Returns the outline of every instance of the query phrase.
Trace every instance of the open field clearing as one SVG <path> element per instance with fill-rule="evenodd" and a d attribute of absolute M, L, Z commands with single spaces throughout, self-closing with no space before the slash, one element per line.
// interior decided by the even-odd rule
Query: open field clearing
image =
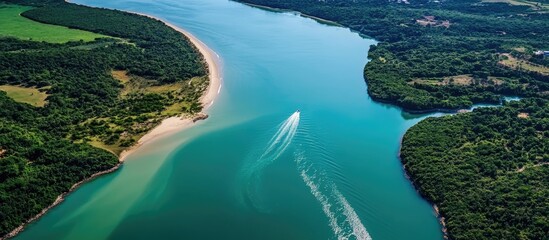
<path fill-rule="evenodd" d="M 13 99 L 18 102 L 27 103 L 36 107 L 43 107 L 46 103 L 47 94 L 35 88 L 30 88 L 18 86 L 6 85 L 0 85 L 0 90 L 7 92 L 7 96 Z"/>
<path fill-rule="evenodd" d="M 0 4 L 0 37 L 15 37 L 21 39 L 39 41 L 44 41 L 54 43 L 62 43 L 70 41 L 77 41 L 81 40 L 86 41 L 91 41 L 97 38 L 108 37 L 104 35 L 94 33 L 65 27 L 36 22 L 21 16 L 20 14 L 33 8 L 24 6 Z"/>
<path fill-rule="evenodd" d="M 499 63 L 505 66 L 515 69 L 522 69 L 528 71 L 537 72 L 544 75 L 549 75 L 549 68 L 541 65 L 535 64 L 531 62 L 515 58 L 509 54 L 502 54 L 502 59 Z"/>

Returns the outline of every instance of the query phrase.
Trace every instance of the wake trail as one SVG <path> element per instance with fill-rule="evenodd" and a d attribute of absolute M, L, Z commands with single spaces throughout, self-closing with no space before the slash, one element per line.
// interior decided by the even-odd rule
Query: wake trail
<path fill-rule="evenodd" d="M 261 201 L 259 192 L 261 184 L 261 177 L 264 169 L 271 164 L 283 154 L 290 145 L 295 135 L 296 135 L 300 119 L 300 112 L 296 111 L 288 118 L 280 124 L 276 132 L 267 143 L 265 149 L 261 155 L 252 155 L 242 170 L 242 174 L 244 183 L 243 196 L 246 200 L 249 203 L 257 209 L 261 209 Z"/>
<path fill-rule="evenodd" d="M 314 170 L 313 165 L 309 163 L 303 153 L 297 153 L 295 160 L 302 179 L 309 188 L 312 194 L 321 205 L 323 211 L 328 219 L 329 225 L 338 240 L 358 239 L 359 240 L 372 240 L 372 239 L 366 228 L 362 223 L 358 215 L 345 197 L 341 193 L 336 186 L 336 185 L 326 179 L 322 173 Z"/>
<path fill-rule="evenodd" d="M 373 240 L 352 206 L 335 185 L 325 176 L 324 172 L 314 168 L 313 164 L 308 161 L 303 152 L 296 152 L 294 159 L 296 163 L 297 169 L 305 185 L 310 189 L 311 193 L 320 204 L 323 212 L 328 219 L 328 223 L 335 236 L 339 240 L 347 240 L 351 239 L 364 240 Z M 242 171 L 243 183 L 244 187 L 242 192 L 245 202 L 252 206 L 257 210 L 266 211 L 263 206 L 260 192 L 262 184 L 262 176 L 264 169 L 275 161 L 287 150 L 295 136 L 300 123 L 300 112 L 297 111 L 279 125 L 277 130 L 267 143 L 263 151 L 251 156 Z"/>
<path fill-rule="evenodd" d="M 290 144 L 297 131 L 297 128 L 299 124 L 300 116 L 300 112 L 296 112 L 290 116 L 282 125 L 271 139 L 268 144 L 267 150 L 264 152 L 260 158 L 261 159 L 265 158 L 270 153 L 274 150 L 277 149 L 277 150 L 284 149 Z M 280 144 L 279 144 L 283 137 L 284 141 Z M 279 152 L 281 151 L 276 151 Z"/>

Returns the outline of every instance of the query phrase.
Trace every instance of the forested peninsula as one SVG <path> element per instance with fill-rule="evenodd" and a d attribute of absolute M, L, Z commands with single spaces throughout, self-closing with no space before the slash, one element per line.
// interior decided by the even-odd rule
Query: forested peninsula
<path fill-rule="evenodd" d="M 203 58 L 195 47 L 183 35 L 160 21 L 147 17 L 120 11 L 94 8 L 68 3 L 61 0 L 8 0 L 0 3 L 1 20 L 0 25 L 0 236 L 4 236 L 39 213 L 74 185 L 97 173 L 116 168 L 119 164 L 117 155 L 158 124 L 161 120 L 171 116 L 190 115 L 197 113 L 202 109 L 199 99 L 208 86 L 207 70 Z"/>
<path fill-rule="evenodd" d="M 368 56 L 371 60 L 365 67 L 364 74 L 370 96 L 375 100 L 394 104 L 410 112 L 455 111 L 479 103 L 504 104 L 499 108 L 479 108 L 472 112 L 437 118 L 428 118 L 410 129 L 403 138 L 401 154 L 402 162 L 412 181 L 424 197 L 438 206 L 446 237 L 450 239 L 546 239 L 549 234 L 549 154 L 549 56 L 543 52 L 549 50 L 549 1 L 470 0 L 325 0 L 238 0 L 242 2 L 284 10 L 298 11 L 304 15 L 335 22 L 379 41 L 377 45 L 371 47 Z M 503 96 L 521 96 L 522 102 L 502 102 Z"/>
<path fill-rule="evenodd" d="M 428 119 L 412 127 L 404 136 L 401 152 L 402 161 L 421 194 L 436 204 L 446 220 L 446 225 L 450 239 L 547 239 L 549 232 L 549 102 L 541 99 L 531 99 L 505 103 L 503 107 L 480 108 L 470 113 Z"/>

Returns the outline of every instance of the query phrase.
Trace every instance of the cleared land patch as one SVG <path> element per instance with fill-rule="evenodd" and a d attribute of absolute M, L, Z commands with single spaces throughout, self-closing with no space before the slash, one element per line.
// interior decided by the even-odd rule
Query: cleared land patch
<path fill-rule="evenodd" d="M 518 59 L 509 54 L 500 54 L 500 59 L 499 63 L 505 66 L 518 70 L 530 71 L 539 73 L 545 75 L 549 75 L 549 68 L 541 65 L 535 64 L 526 60 Z"/>
<path fill-rule="evenodd" d="M 420 25 L 424 27 L 429 26 L 438 27 L 442 27 L 449 28 L 451 24 L 450 21 L 446 20 L 439 20 L 434 16 L 422 16 L 424 17 L 415 21 Z"/>
<path fill-rule="evenodd" d="M 408 83 L 413 84 L 421 84 L 436 85 L 441 86 L 454 84 L 452 85 L 465 85 L 465 86 L 473 84 L 473 80 L 472 76 L 468 75 L 455 75 L 457 76 L 445 77 L 441 78 L 423 79 L 414 79 L 410 82 Z"/>
<path fill-rule="evenodd" d="M 18 102 L 27 103 L 36 107 L 43 107 L 46 103 L 46 99 L 49 95 L 43 92 L 36 88 L 31 88 L 18 86 L 6 85 L 0 85 L 0 90 L 6 92 L 7 96 Z"/>
<path fill-rule="evenodd" d="M 524 112 L 522 112 L 517 115 L 520 119 L 521 118 L 525 119 L 529 118 L 529 114 Z"/>
<path fill-rule="evenodd" d="M 417 84 L 429 85 L 440 86 L 445 86 L 449 85 L 464 86 L 476 85 L 487 86 L 497 86 L 501 85 L 506 82 L 502 78 L 498 78 L 490 76 L 486 78 L 479 79 L 472 76 L 468 74 L 460 75 L 446 77 L 436 78 L 420 78 L 413 79 L 407 83 L 412 85 Z"/>
<path fill-rule="evenodd" d="M 97 38 L 104 38 L 109 36 L 103 35 L 81 30 L 72 29 L 65 27 L 36 22 L 21 16 L 20 14 L 28 10 L 32 9 L 32 7 L 13 5 L 0 4 L 0 37 L 14 37 L 25 40 L 44 41 L 54 43 L 62 43 L 70 41 L 77 41 L 81 40 L 86 41 L 92 41 Z"/>
<path fill-rule="evenodd" d="M 201 77 L 196 77 L 189 80 L 166 84 L 159 85 L 158 81 L 150 80 L 136 76 L 128 75 L 127 71 L 122 71 L 114 70 L 110 72 L 114 79 L 118 80 L 124 86 L 120 93 L 120 98 L 127 98 L 137 94 L 146 94 L 151 93 L 163 95 L 171 99 L 177 99 L 177 102 L 186 101 L 188 97 L 195 98 L 200 97 L 201 92 L 207 88 L 208 81 L 207 78 Z"/>
<path fill-rule="evenodd" d="M 168 106 L 160 113 L 165 116 L 175 116 L 184 113 L 192 113 L 197 112 L 200 105 L 193 101 L 201 96 L 201 92 L 206 90 L 208 82 L 208 79 L 204 77 L 196 77 L 189 80 L 168 84 L 157 85 L 158 82 L 134 76 L 129 76 L 124 72 L 113 72 L 113 77 L 123 83 L 124 87 L 121 91 L 120 96 L 122 98 L 131 98 L 139 95 L 150 94 L 156 94 L 170 99 L 171 104 Z"/>
<path fill-rule="evenodd" d="M 486 79 L 478 79 L 474 78 L 470 75 L 457 75 L 453 76 L 438 78 L 423 79 L 417 78 L 412 80 L 407 83 L 412 84 L 422 84 L 429 85 L 444 86 L 448 85 L 469 86 L 475 84 L 486 86 L 495 86 L 503 84 L 504 80 L 490 76 Z"/>
<path fill-rule="evenodd" d="M 126 149 L 126 147 L 122 147 L 118 145 L 114 144 L 110 145 L 106 144 L 100 140 L 96 138 L 95 138 L 86 143 L 98 148 L 104 149 L 118 156 L 119 155 Z"/>
<path fill-rule="evenodd" d="M 127 75 L 127 71 L 121 70 L 115 70 L 111 71 L 112 76 L 117 80 L 118 80 L 123 84 L 127 83 L 130 79 L 131 78 Z"/>

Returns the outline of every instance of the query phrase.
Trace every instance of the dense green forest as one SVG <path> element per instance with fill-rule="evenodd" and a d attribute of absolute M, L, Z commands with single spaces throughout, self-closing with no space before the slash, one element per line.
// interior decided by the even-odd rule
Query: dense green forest
<path fill-rule="evenodd" d="M 161 120 L 169 116 L 195 113 L 201 110 L 199 99 L 208 84 L 205 65 L 197 49 L 181 34 L 159 21 L 143 16 L 118 11 L 86 7 L 55 0 L 7 0 L 8 4 L 21 4 L 33 6 L 31 10 L 25 12 L 21 15 L 38 22 L 59 25 L 98 33 L 108 36 L 90 41 L 71 41 L 64 43 L 53 43 L 25 40 L 0 35 L 0 85 L 37 89 L 47 95 L 44 106 L 35 106 L 18 102 L 0 90 L 0 236 L 4 235 L 38 213 L 74 184 L 98 172 L 112 168 L 118 164 L 116 154 L 132 144 Z"/>
<path fill-rule="evenodd" d="M 0 226 L 1 234 L 5 234 L 32 217 L 54 202 L 57 196 L 71 188 L 73 184 L 86 178 L 95 173 L 109 169 L 116 165 L 118 161 L 114 155 L 103 150 L 95 148 L 87 144 L 74 144 L 67 140 L 37 129 L 29 129 L 27 125 L 6 121 L 0 121 Z M 6 98 L 2 94 L 1 98 Z"/>
<path fill-rule="evenodd" d="M 445 218 L 450 238 L 455 240 L 486 239 L 548 239 L 549 232 L 549 101 L 541 99 L 531 99 L 519 102 L 515 101 L 507 103 L 502 108 L 481 108 L 469 113 L 437 118 L 429 118 L 413 127 L 404 136 L 401 154 L 402 161 L 421 194 L 438 205 L 442 214 Z"/>
<path fill-rule="evenodd" d="M 323 1 L 311 0 L 238 0 L 243 2 L 299 11 L 305 14 L 337 22 L 367 36 L 372 37 L 381 42 L 371 48 L 368 55 L 371 60 L 365 67 L 365 78 L 368 83 L 368 92 L 376 100 L 392 103 L 410 111 L 430 111 L 440 109 L 456 109 L 469 107 L 475 103 L 499 103 L 502 95 L 514 95 L 526 97 L 540 97 L 547 98 L 549 94 L 549 62 L 533 53 L 538 49 L 549 49 L 549 14 L 526 6 L 515 6 L 504 3 L 488 3 L 477 0 L 457 0 L 435 1 L 421 0 L 399 1 L 377 0 L 327 0 Z M 503 62 L 511 55 L 516 62 Z"/>

